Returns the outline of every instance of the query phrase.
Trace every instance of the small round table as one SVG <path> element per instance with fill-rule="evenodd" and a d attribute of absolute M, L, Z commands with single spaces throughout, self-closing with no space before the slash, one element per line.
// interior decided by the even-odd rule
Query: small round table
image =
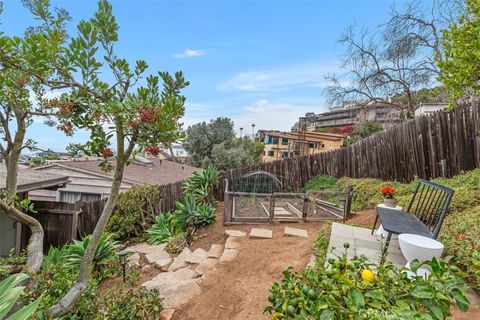
<path fill-rule="evenodd" d="M 388 234 L 388 232 L 384 230 L 382 225 L 380 225 L 375 234 L 377 235 L 375 236 L 387 238 Z M 386 206 L 385 204 L 378 204 L 377 207 L 385 208 L 402 212 L 403 208 L 400 206 L 396 206 L 395 208 Z M 398 237 L 398 235 L 392 234 L 391 240 L 392 239 L 397 239 Z"/>
<path fill-rule="evenodd" d="M 406 267 L 410 269 L 410 262 L 416 259 L 421 262 L 430 260 L 434 258 L 440 258 L 442 255 L 444 249 L 444 245 L 440 242 L 434 239 L 418 235 L 412 234 L 400 234 L 398 237 L 400 249 L 402 253 L 407 261 Z M 430 271 L 428 266 L 423 266 L 417 270 L 417 275 L 421 275 L 425 277 L 429 275 Z M 411 277 L 416 276 L 410 271 L 406 273 Z"/>

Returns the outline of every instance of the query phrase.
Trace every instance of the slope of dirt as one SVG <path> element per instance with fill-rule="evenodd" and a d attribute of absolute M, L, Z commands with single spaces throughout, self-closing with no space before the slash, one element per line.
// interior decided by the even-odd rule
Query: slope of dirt
<path fill-rule="evenodd" d="M 283 270 L 290 266 L 297 270 L 303 269 L 309 263 L 315 240 L 318 235 L 321 223 L 296 223 L 294 224 L 278 224 L 254 226 L 273 230 L 273 239 L 251 239 L 247 237 L 240 238 L 240 247 L 238 256 L 231 262 L 217 265 L 216 270 L 200 283 L 202 293 L 195 297 L 189 302 L 176 309 L 173 319 L 179 320 L 198 319 L 227 319 L 231 320 L 258 319 L 269 319 L 268 314 L 263 314 L 263 309 L 268 303 L 267 299 L 272 281 L 281 280 Z M 285 226 L 307 229 L 309 234 L 309 238 L 289 237 L 283 237 L 283 230 Z M 209 231 L 220 229 L 233 229 L 249 231 L 252 226 L 220 226 L 219 221 Z M 207 233 L 207 237 L 200 239 L 198 242 L 209 238 Z M 194 243 L 195 247 L 201 243 Z"/>

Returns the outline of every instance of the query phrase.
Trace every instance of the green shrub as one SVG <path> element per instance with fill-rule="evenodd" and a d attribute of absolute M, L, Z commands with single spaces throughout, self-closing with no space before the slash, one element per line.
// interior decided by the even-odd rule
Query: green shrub
<path fill-rule="evenodd" d="M 306 184 L 302 189 L 303 192 L 310 190 L 332 189 L 336 187 L 337 180 L 335 177 L 326 175 L 320 175 L 315 177 Z"/>
<path fill-rule="evenodd" d="M 131 290 L 125 291 L 119 288 L 115 289 L 96 299 L 96 309 L 95 315 L 92 319 L 98 320 L 103 319 L 108 320 L 153 319 L 159 319 L 159 315 L 162 310 L 162 300 L 157 289 L 149 290 L 141 287 L 137 290 Z"/>
<path fill-rule="evenodd" d="M 36 282 L 36 286 L 32 286 L 26 289 L 25 295 L 21 298 L 25 304 L 40 298 L 40 306 L 37 312 L 37 319 L 48 319 L 47 314 L 47 310 L 58 302 L 70 289 L 78 277 L 78 267 L 62 263 L 48 265 L 48 268 L 42 268 L 41 272 L 31 277 Z M 74 308 L 66 319 L 89 319 L 90 317 L 86 316 L 84 317 L 74 315 L 94 313 L 93 306 L 93 300 L 97 293 L 98 280 L 94 278 L 90 282 L 87 288 L 78 301 Z"/>
<path fill-rule="evenodd" d="M 6 319 L 7 320 L 25 320 L 30 319 L 35 312 L 39 305 L 40 301 L 41 300 L 37 300 L 27 305 L 22 307 L 17 311 L 9 316 L 8 315 L 11 310 L 16 303 L 19 299 L 25 288 L 25 287 L 18 285 L 26 280 L 30 277 L 26 274 L 18 273 L 8 277 L 0 282 L 0 320 Z"/>
<path fill-rule="evenodd" d="M 112 239 L 110 235 L 104 234 L 101 238 L 99 243 L 96 249 L 93 261 L 93 265 L 95 272 L 99 275 L 101 279 L 105 278 L 112 273 L 111 266 L 117 262 L 118 258 L 118 242 Z M 65 259 L 67 265 L 78 266 L 80 265 L 90 240 L 91 236 L 86 236 L 81 241 L 75 240 L 74 243 L 67 245 L 65 249 Z"/>
<path fill-rule="evenodd" d="M 400 271 L 396 267 L 382 259 L 380 264 L 375 264 L 362 257 L 348 260 L 346 252 L 336 259 L 329 259 L 330 266 L 326 269 L 321 266 L 314 269 L 308 268 L 301 273 L 292 272 L 291 268 L 284 271 L 281 283 L 274 282 L 270 290 L 271 294 L 268 298 L 270 305 L 266 307 L 265 311 L 273 314 L 272 319 L 365 319 L 373 320 L 390 319 L 445 319 L 450 313 L 450 308 L 453 303 L 460 309 L 464 311 L 468 309 L 469 303 L 465 296 L 468 287 L 461 278 L 461 272 L 455 266 L 451 266 L 449 259 L 443 260 L 434 260 L 424 263 L 431 267 L 432 272 L 427 279 L 420 275 L 410 279 L 405 272 Z M 371 282 L 363 280 L 361 275 L 364 270 L 376 270 L 376 274 Z M 422 264 L 415 261 L 411 265 L 415 273 Z"/>
<path fill-rule="evenodd" d="M 148 235 L 148 242 L 155 245 L 167 242 L 169 238 L 170 238 L 183 232 L 178 224 L 174 215 L 169 213 L 159 214 L 156 218 L 155 222 L 150 229 L 146 231 Z"/>
<path fill-rule="evenodd" d="M 158 186 L 154 185 L 135 185 L 128 191 L 120 193 L 116 203 L 114 211 L 105 230 L 112 234 L 112 237 L 117 240 L 124 240 L 134 236 L 138 237 L 143 234 L 145 230 L 149 229 L 154 222 L 156 217 L 161 211 L 161 195 Z"/>
<path fill-rule="evenodd" d="M 192 195 L 186 195 L 182 202 L 176 202 L 176 209 L 174 213 L 180 227 L 185 229 L 189 226 L 193 225 L 194 220 L 196 213 L 197 204 L 196 203 L 196 198 Z"/>
<path fill-rule="evenodd" d="M 188 196 L 189 195 L 194 196 L 198 204 L 213 204 L 215 201 L 214 195 L 214 191 L 218 184 L 220 176 L 218 170 L 212 166 L 208 166 L 208 167 L 192 174 L 185 182 L 183 187 L 184 191 L 184 195 Z"/>
<path fill-rule="evenodd" d="M 462 212 L 450 214 L 445 220 L 440 235 L 440 240 L 445 246 L 446 253 L 454 256 L 456 261 L 461 264 L 467 275 L 467 279 L 474 285 L 480 288 L 480 206 L 470 210 Z"/>

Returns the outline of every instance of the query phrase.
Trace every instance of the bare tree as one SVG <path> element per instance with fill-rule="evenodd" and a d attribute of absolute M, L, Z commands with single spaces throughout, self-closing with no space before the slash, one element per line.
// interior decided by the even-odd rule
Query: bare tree
<path fill-rule="evenodd" d="M 341 66 L 345 72 L 340 75 L 330 75 L 326 77 L 332 82 L 327 89 L 330 104 L 339 104 L 352 101 L 365 106 L 379 102 L 397 109 L 406 119 L 414 116 L 415 103 L 414 97 L 418 90 L 435 85 L 439 70 L 436 64 L 436 59 L 442 59 L 441 40 L 441 30 L 458 16 L 463 11 L 461 1 L 435 1 L 427 6 L 423 1 L 411 1 L 402 12 L 393 6 L 389 20 L 372 31 L 364 29 L 357 33 L 354 27 L 349 27 L 339 41 L 346 46 L 346 53 L 342 59 Z"/>

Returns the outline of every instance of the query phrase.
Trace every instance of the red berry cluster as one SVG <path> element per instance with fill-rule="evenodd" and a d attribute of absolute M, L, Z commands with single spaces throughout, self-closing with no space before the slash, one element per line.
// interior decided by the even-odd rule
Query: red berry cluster
<path fill-rule="evenodd" d="M 144 149 L 149 153 L 154 156 L 157 156 L 160 152 L 160 148 L 157 146 L 149 146 Z"/>
<path fill-rule="evenodd" d="M 101 153 L 104 158 L 108 158 L 113 156 L 113 154 L 112 150 L 108 148 L 103 148 L 105 149 L 102 149 Z"/>

